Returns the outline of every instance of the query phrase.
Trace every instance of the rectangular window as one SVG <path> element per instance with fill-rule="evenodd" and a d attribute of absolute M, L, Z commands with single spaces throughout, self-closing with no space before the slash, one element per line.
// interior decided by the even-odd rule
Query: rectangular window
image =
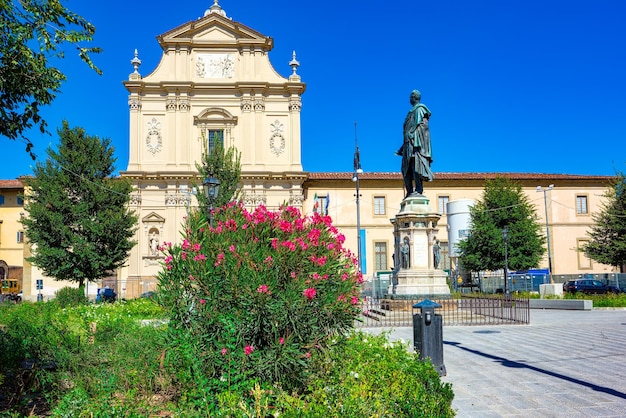
<path fill-rule="evenodd" d="M 0 205 L 4 205 L 5 201 L 5 197 L 2 195 L 0 195 Z"/>
<path fill-rule="evenodd" d="M 388 269 L 387 258 L 388 257 L 387 252 L 387 242 L 374 242 L 375 267 L 375 271 L 383 271 Z"/>
<path fill-rule="evenodd" d="M 447 212 L 446 206 L 449 201 L 449 196 L 439 196 L 438 199 L 438 213 L 441 215 L 445 215 Z"/>
<path fill-rule="evenodd" d="M 215 145 L 218 139 L 223 146 L 224 143 L 224 130 L 209 129 L 205 131 L 206 133 L 206 149 L 209 155 L 215 150 Z"/>
<path fill-rule="evenodd" d="M 587 196 L 583 195 L 580 195 L 576 196 L 576 208 L 577 214 L 588 214 L 588 211 Z"/>
<path fill-rule="evenodd" d="M 16 239 L 17 237 L 17 243 L 23 243 L 24 241 L 24 232 L 22 231 L 18 231 L 17 234 Z"/>
<path fill-rule="evenodd" d="M 386 213 L 386 206 L 385 197 L 383 196 L 374 196 L 374 215 L 385 215 Z"/>
<path fill-rule="evenodd" d="M 23 198 L 20 196 L 18 196 L 17 199 L 17 205 L 23 205 Z"/>

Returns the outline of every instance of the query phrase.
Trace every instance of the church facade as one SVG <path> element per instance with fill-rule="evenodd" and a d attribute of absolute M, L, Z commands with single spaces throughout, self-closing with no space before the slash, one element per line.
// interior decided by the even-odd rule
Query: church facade
<path fill-rule="evenodd" d="M 233 146 L 241 152 L 241 180 L 243 201 L 249 208 L 261 204 L 273 208 L 285 202 L 298 208 L 303 208 L 304 196 L 302 185 L 307 177 L 301 166 L 300 133 L 300 114 L 305 86 L 297 72 L 299 64 L 294 53 L 290 62 L 292 73 L 288 78 L 282 77 L 270 64 L 268 53 L 273 47 L 273 39 L 229 18 L 216 1 L 202 18 L 186 23 L 159 36 L 158 40 L 164 52 L 157 68 L 146 77 L 139 73 L 140 60 L 137 53 L 132 61 L 135 70 L 124 84 L 129 93 L 128 100 L 130 116 L 130 148 L 128 169 L 119 174 L 133 182 L 131 206 L 139 216 L 139 227 L 136 238 L 137 245 L 131 252 L 128 267 L 121 272 L 121 288 L 131 295 L 154 285 L 152 279 L 160 267 L 161 256 L 156 249 L 161 242 L 177 242 L 182 219 L 196 202 L 194 185 L 200 185 L 196 165 L 212 147 L 216 138 L 221 139 L 226 148 Z"/>

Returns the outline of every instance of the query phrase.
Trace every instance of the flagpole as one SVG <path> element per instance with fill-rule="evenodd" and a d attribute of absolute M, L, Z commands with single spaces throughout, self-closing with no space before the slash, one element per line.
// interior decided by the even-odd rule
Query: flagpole
<path fill-rule="evenodd" d="M 356 186 L 356 199 L 357 221 L 357 258 L 358 270 L 360 274 L 362 271 L 361 250 L 360 217 L 360 192 L 359 175 L 363 173 L 360 162 L 360 157 L 357 138 L 357 124 L 355 120 L 354 124 L 355 130 L 355 143 L 354 166 L 354 174 L 352 180 Z"/>

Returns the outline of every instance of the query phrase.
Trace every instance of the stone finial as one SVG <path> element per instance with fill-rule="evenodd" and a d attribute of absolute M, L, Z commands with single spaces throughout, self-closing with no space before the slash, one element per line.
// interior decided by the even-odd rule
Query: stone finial
<path fill-rule="evenodd" d="M 136 48 L 134 52 L 134 58 L 130 61 L 135 71 L 131 74 L 131 78 L 139 78 L 140 76 L 138 69 L 142 62 L 138 57 L 138 51 Z"/>
<path fill-rule="evenodd" d="M 297 76 L 297 72 L 296 74 L 297 69 L 300 65 L 299 61 L 296 60 L 296 54 L 295 49 L 292 54 L 292 59 L 289 63 L 289 64 L 292 68 L 293 74 L 292 72 L 292 76 Z"/>

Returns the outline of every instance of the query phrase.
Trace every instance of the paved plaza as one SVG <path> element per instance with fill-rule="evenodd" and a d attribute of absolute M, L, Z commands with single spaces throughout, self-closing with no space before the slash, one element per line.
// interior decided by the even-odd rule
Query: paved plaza
<path fill-rule="evenodd" d="M 530 325 L 470 326 L 443 326 L 444 362 L 447 373 L 443 380 L 452 384 L 455 395 L 453 405 L 458 417 L 626 417 L 626 310 L 609 310 L 597 309 L 588 311 L 539 310 L 532 309 Z M 413 331 L 411 327 L 394 328 L 390 338 L 413 342 Z M 381 329 L 370 329 L 372 333 Z"/>

